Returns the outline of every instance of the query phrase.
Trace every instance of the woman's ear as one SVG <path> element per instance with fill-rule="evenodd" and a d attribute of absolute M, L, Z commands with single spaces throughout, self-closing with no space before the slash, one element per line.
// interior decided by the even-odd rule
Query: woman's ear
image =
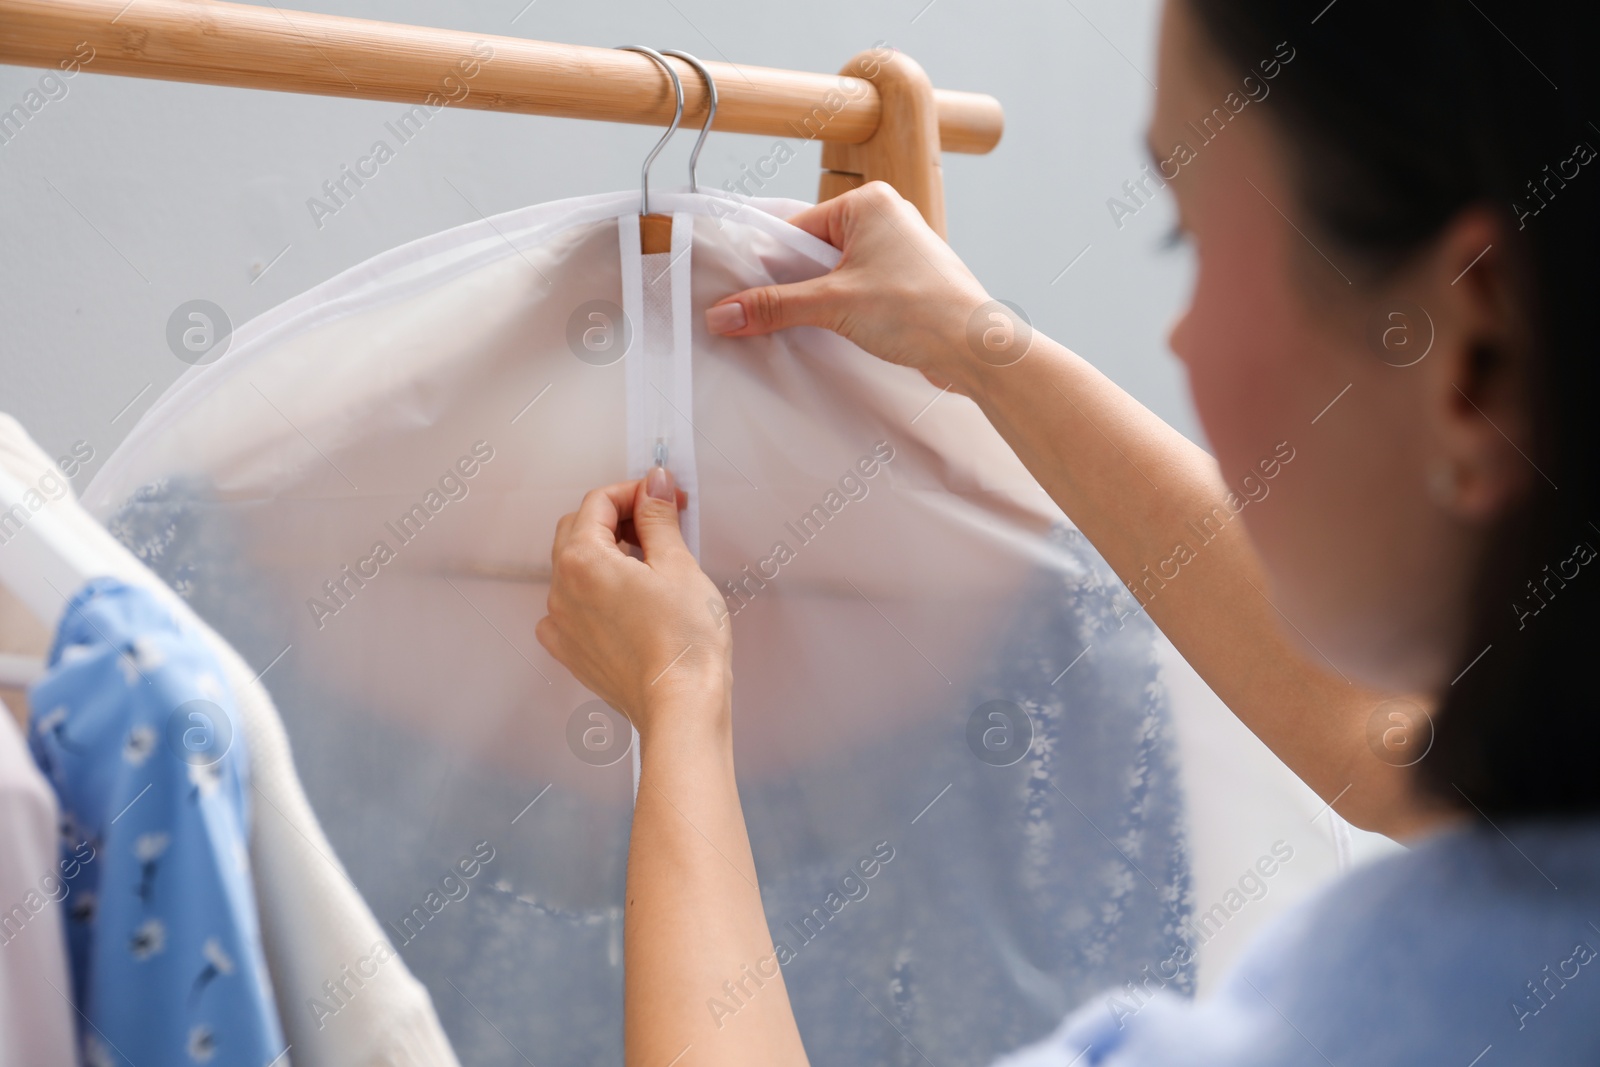
<path fill-rule="evenodd" d="M 1513 289 L 1508 226 L 1485 206 L 1466 209 L 1442 231 L 1431 252 L 1417 265 L 1419 301 L 1430 312 L 1434 329 L 1433 348 L 1422 365 L 1427 490 L 1434 503 L 1463 521 L 1479 524 L 1493 520 L 1543 476 L 1534 464 L 1533 422 L 1528 384 L 1533 339 L 1522 304 L 1525 295 Z"/>

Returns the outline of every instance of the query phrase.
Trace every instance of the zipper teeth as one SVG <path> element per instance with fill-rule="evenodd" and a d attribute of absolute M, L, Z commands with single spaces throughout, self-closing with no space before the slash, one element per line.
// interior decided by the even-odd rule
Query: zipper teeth
<path fill-rule="evenodd" d="M 653 427 L 653 445 L 649 459 L 654 463 L 665 465 L 671 457 L 674 427 L 670 403 L 674 384 L 674 306 L 671 272 L 671 251 L 662 254 L 667 265 L 657 272 L 645 267 L 645 274 L 652 277 L 649 282 L 645 303 L 657 312 L 647 325 L 651 347 L 647 375 L 651 385 L 646 397 L 646 425 Z"/>

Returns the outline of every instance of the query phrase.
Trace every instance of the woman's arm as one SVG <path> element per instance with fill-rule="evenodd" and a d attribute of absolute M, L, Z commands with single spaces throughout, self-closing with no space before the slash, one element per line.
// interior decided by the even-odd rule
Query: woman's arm
<path fill-rule="evenodd" d="M 642 770 L 630 842 L 625 930 L 626 1062 L 632 1067 L 707 1065 L 803 1065 L 807 1063 L 765 917 L 735 781 L 726 691 L 714 683 L 677 706 L 665 704 L 651 713 L 658 721 L 642 748 Z"/>
<path fill-rule="evenodd" d="M 1379 758 L 1369 742 L 1368 720 L 1387 695 L 1350 683 L 1295 645 L 1268 597 L 1268 582 L 1242 521 L 1219 522 L 1173 580 L 1161 580 L 1157 562 L 1171 559 L 1175 545 L 1199 540 L 1188 525 L 1222 505 L 1229 493 L 1214 460 L 1077 355 L 1037 333 L 1026 357 L 1012 367 L 971 366 L 965 381 L 970 394 L 1035 477 L 1124 580 L 1137 586 L 1128 607 L 1139 603 L 1224 703 L 1292 770 L 1346 819 L 1364 828 L 1401 836 L 1429 826 L 1438 815 L 1414 798 L 1410 773 Z"/>
<path fill-rule="evenodd" d="M 1149 576 L 1179 543 L 1195 540 L 1187 524 L 1213 512 L 1229 495 L 1214 460 L 1078 356 L 1035 331 L 1023 357 L 1011 363 L 1003 350 L 978 358 L 982 332 L 971 323 L 984 304 L 1001 311 L 952 251 L 892 188 L 876 181 L 807 210 L 789 221 L 843 249 L 839 268 L 814 280 L 735 293 L 707 312 L 708 328 L 737 337 L 804 323 L 834 329 L 880 358 L 919 369 L 935 383 L 972 397 L 1046 491 L 1087 536 L 1181 653 L 1233 712 L 1298 775 L 1354 824 L 1397 835 L 1420 829 L 1435 818 L 1412 794 L 1410 773 L 1380 759 L 1368 743 L 1368 720 L 1386 695 L 1352 685 L 1293 645 L 1267 596 L 1266 577 L 1241 522 L 1225 522 L 1170 582 Z"/>
<path fill-rule="evenodd" d="M 557 525 L 549 613 L 537 626 L 538 639 L 580 682 L 630 719 L 640 733 L 642 769 L 631 831 L 625 909 L 625 1059 L 629 1067 L 719 1067 L 723 1065 L 803 1065 L 807 1062 L 767 926 L 735 780 L 731 728 L 731 632 L 705 606 L 721 597 L 685 546 L 678 526 L 676 490 L 666 471 L 658 467 L 649 478 L 596 490 Z M 642 560 L 625 552 L 620 537 L 640 544 Z"/>

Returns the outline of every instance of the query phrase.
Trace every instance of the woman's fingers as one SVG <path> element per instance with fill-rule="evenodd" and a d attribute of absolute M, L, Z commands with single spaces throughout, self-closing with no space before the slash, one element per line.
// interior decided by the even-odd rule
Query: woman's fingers
<path fill-rule="evenodd" d="M 537 621 L 535 627 L 535 636 L 542 647 L 554 658 L 563 663 L 567 660 L 564 648 L 560 643 L 559 628 L 551 616 L 547 614 Z"/>
<path fill-rule="evenodd" d="M 967 392 L 961 380 L 973 354 L 965 338 L 973 312 L 989 300 L 987 293 L 941 237 L 927 225 L 917 208 L 882 181 L 873 181 L 799 213 L 787 221 L 841 249 L 838 267 L 824 275 L 798 282 L 753 287 L 723 298 L 704 313 L 707 331 L 731 337 L 765 335 L 791 326 L 806 325 L 832 330 L 878 358 L 920 370 L 939 386 Z"/>
<path fill-rule="evenodd" d="M 558 520 L 552 544 L 552 562 L 565 546 L 575 535 L 614 546 L 618 541 L 642 547 L 636 527 L 635 502 L 647 479 L 635 479 L 592 490 L 583 498 L 578 511 L 564 515 Z M 687 492 L 673 484 L 672 495 L 676 510 L 687 507 Z"/>
<path fill-rule="evenodd" d="M 551 556 L 553 567 L 570 534 L 571 526 L 576 517 L 576 513 L 567 513 L 559 518 L 552 543 Z"/>
<path fill-rule="evenodd" d="M 631 719 L 687 687 L 726 679 L 732 637 L 703 606 L 718 595 L 715 587 L 698 566 L 684 542 L 677 512 L 688 499 L 664 468 L 643 477 L 588 492 L 577 510 L 558 521 L 546 615 L 536 625 L 537 640 L 584 685 Z M 617 539 L 631 533 L 642 542 L 643 561 L 630 557 Z M 653 685 L 663 666 L 677 662 L 676 684 Z M 702 650 L 692 657 L 682 655 L 690 647 Z"/>
<path fill-rule="evenodd" d="M 757 287 L 733 294 L 707 309 L 705 319 L 708 331 L 729 336 L 750 336 L 769 333 L 789 326 L 810 325 L 830 328 L 836 314 L 837 302 L 829 282 L 831 274 L 795 283 Z"/>
<path fill-rule="evenodd" d="M 664 467 L 657 467 L 638 483 L 632 509 L 633 525 L 646 563 L 653 565 L 680 554 L 688 558 L 689 553 L 680 528 L 677 486 L 671 472 Z"/>
<path fill-rule="evenodd" d="M 623 521 L 632 518 L 636 491 L 640 480 L 628 480 L 592 490 L 585 494 L 569 528 L 568 539 L 575 541 L 589 541 L 615 548 L 619 527 Z"/>
<path fill-rule="evenodd" d="M 577 512 L 565 514 L 558 520 L 551 548 L 552 573 L 559 567 L 563 552 L 575 541 L 589 541 L 618 550 L 617 543 L 631 516 L 634 492 L 639 480 L 631 480 L 593 490 L 585 495 Z"/>
<path fill-rule="evenodd" d="M 850 205 L 845 196 L 837 196 L 806 208 L 786 220 L 789 224 L 837 247 L 842 247 L 845 217 Z"/>
<path fill-rule="evenodd" d="M 768 333 L 793 325 L 809 325 L 838 330 L 840 312 L 840 288 L 831 281 L 852 255 L 852 240 L 859 229 L 886 221 L 898 209 L 899 194 L 883 182 L 873 182 L 808 208 L 787 219 L 790 224 L 841 249 L 846 256 L 834 273 L 800 282 L 759 287 L 731 295 L 706 310 L 707 330 L 729 336 L 748 336 Z"/>
<path fill-rule="evenodd" d="M 632 519 L 626 519 L 619 524 L 617 536 L 622 542 L 642 548 Z M 686 507 L 688 498 L 685 490 L 678 488 L 676 492 L 676 506 L 680 511 Z"/>

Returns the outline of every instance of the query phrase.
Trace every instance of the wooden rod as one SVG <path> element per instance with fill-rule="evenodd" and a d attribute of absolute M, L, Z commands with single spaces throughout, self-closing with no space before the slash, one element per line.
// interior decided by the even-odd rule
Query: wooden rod
<path fill-rule="evenodd" d="M 673 113 L 673 92 L 653 60 L 634 52 L 405 25 L 207 0 L 0 0 L 0 63 L 53 68 L 76 57 L 87 72 L 313 94 L 665 126 Z M 861 144 L 878 129 L 881 105 L 876 87 L 866 78 L 707 62 L 719 90 L 716 130 Z M 1004 124 L 1000 103 L 988 94 L 934 90 L 940 143 L 944 150 L 982 154 L 996 146 Z M 688 64 L 675 59 L 685 92 L 684 130 L 696 129 L 703 122 L 707 98 L 702 80 Z M 82 45 L 94 50 L 92 60 L 81 62 Z"/>
<path fill-rule="evenodd" d="M 939 138 L 933 92 L 929 78 L 916 61 L 901 53 L 888 62 L 877 62 L 872 52 L 863 52 L 853 57 L 843 70 L 870 70 L 881 97 L 882 115 L 878 130 L 865 142 L 858 144 L 831 143 L 822 145 L 822 172 L 818 200 L 824 200 L 872 180 L 884 180 L 918 208 L 928 225 L 942 237 L 947 235 Z"/>

